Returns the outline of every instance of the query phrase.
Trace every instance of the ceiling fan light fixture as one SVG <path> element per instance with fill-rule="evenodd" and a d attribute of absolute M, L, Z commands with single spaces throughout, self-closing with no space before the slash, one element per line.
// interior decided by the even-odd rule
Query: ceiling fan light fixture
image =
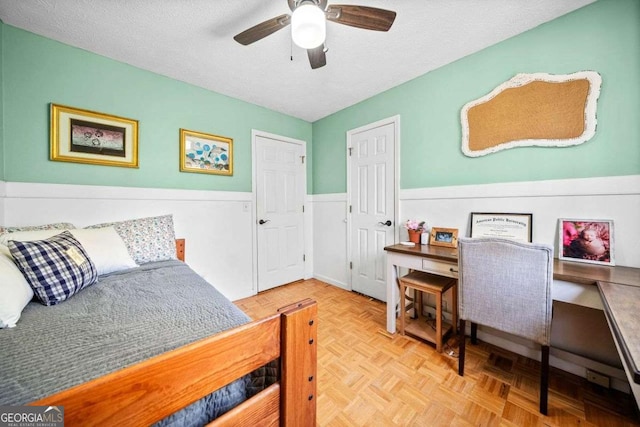
<path fill-rule="evenodd" d="M 317 6 L 315 2 L 311 0 L 304 0 L 293 12 L 291 19 L 291 24 L 292 38 L 295 44 L 304 49 L 312 49 L 317 47 L 324 43 L 326 36 L 326 20 L 324 12 L 321 8 Z"/>

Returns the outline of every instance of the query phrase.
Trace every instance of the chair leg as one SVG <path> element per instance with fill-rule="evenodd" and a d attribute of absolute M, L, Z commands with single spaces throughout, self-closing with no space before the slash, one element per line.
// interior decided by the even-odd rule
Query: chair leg
<path fill-rule="evenodd" d="M 541 369 L 540 392 L 540 412 L 545 415 L 547 415 L 548 405 L 548 393 L 549 371 L 549 346 L 541 346 L 542 353 L 541 358 Z"/>
<path fill-rule="evenodd" d="M 474 345 L 478 344 L 477 343 L 477 323 L 471 322 L 471 343 Z"/>
<path fill-rule="evenodd" d="M 459 345 L 459 355 L 458 362 L 459 360 L 458 374 L 463 377 L 464 373 L 465 353 L 465 320 L 460 318 L 459 323 L 458 335 Z"/>

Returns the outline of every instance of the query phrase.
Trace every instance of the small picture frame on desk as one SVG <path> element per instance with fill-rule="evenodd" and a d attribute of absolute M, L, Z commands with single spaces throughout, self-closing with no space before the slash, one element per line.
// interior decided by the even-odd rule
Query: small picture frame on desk
<path fill-rule="evenodd" d="M 613 266 L 615 265 L 614 258 L 614 232 L 612 220 L 572 219 L 559 219 L 559 245 L 558 258 L 561 260 Z"/>
<path fill-rule="evenodd" d="M 456 248 L 458 239 L 458 229 L 450 228 L 446 228 L 432 227 L 430 233 L 430 237 L 429 244 L 435 246 L 440 246 L 445 247 Z"/>

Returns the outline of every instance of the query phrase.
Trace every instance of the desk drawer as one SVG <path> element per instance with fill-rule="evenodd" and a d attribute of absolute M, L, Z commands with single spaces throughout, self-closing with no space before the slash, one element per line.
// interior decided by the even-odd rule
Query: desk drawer
<path fill-rule="evenodd" d="M 457 263 L 452 263 L 430 259 L 422 258 L 422 270 L 428 272 L 438 275 L 449 277 L 458 278 L 458 267 Z"/>

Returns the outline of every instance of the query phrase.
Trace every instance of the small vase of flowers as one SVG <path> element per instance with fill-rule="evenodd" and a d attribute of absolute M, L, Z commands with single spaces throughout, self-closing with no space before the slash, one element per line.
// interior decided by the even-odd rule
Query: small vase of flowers
<path fill-rule="evenodd" d="M 425 221 L 407 220 L 404 225 L 408 232 L 409 237 L 409 241 L 414 243 L 419 244 L 421 235 L 425 230 Z"/>

